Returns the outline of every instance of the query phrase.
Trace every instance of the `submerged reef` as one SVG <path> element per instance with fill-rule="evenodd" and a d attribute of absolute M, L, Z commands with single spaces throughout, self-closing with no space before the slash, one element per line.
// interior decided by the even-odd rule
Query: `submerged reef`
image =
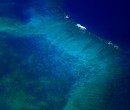
<path fill-rule="evenodd" d="M 21 20 L 15 16 L 15 12 L 13 10 L 11 6 L 9 11 L 13 11 L 12 15 L 13 17 L 3 15 L 0 16 L 0 100 L 0 110 L 129 110 L 130 96 L 130 89 L 129 85 L 130 73 L 130 56 L 122 49 L 116 45 L 109 41 L 104 40 L 88 31 L 85 27 L 76 23 L 66 15 L 58 4 L 60 4 L 59 0 L 42 0 L 39 4 L 39 0 L 35 3 L 28 0 L 26 6 L 24 9 L 24 13 L 29 13 L 28 20 Z M 10 6 L 11 1 L 8 0 L 4 5 L 8 5 L 6 3 Z M 43 8 L 39 9 L 42 3 Z M 44 13 L 41 13 L 43 9 Z M 36 3 L 38 5 L 33 5 Z M 14 1 L 14 3 L 18 3 Z"/>

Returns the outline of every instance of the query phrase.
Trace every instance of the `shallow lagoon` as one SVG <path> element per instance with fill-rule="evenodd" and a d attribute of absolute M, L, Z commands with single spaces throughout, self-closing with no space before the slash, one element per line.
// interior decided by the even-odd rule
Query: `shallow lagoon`
<path fill-rule="evenodd" d="M 129 110 L 130 95 L 129 94 L 130 89 L 129 86 L 129 77 L 130 79 L 129 70 L 129 55 L 124 52 L 121 48 L 109 41 L 104 40 L 85 29 L 85 30 L 80 29 L 73 20 L 66 18 L 66 14 L 59 11 L 60 7 L 57 7 L 58 1 L 54 1 L 48 0 L 49 1 L 44 0 L 43 3 L 44 9 L 43 7 L 44 13 L 41 13 L 40 6 L 38 9 L 39 3 L 37 0 L 36 4 L 30 1 L 24 2 L 27 3 L 25 8 L 20 7 L 21 12 L 17 15 L 11 7 L 7 8 L 7 12 L 12 10 L 12 15 L 6 13 L 0 17 L 0 100 L 0 110 Z M 28 18 L 24 17 L 24 11 L 26 11 L 30 14 L 26 17 Z M 11 5 L 12 1 L 7 1 L 4 5 Z M 16 6 L 20 2 L 13 1 Z M 26 20 L 22 19 L 20 18 L 26 18 Z"/>

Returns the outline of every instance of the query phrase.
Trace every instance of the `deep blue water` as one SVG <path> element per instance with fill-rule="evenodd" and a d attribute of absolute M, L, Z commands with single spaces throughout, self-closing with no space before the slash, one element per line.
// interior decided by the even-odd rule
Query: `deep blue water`
<path fill-rule="evenodd" d="M 129 110 L 130 94 L 129 82 L 130 77 L 129 72 L 129 60 L 124 53 L 118 53 L 118 51 L 112 47 L 107 45 L 99 41 L 95 38 L 91 38 L 91 36 L 88 36 L 88 43 L 83 50 L 76 45 L 72 45 L 78 42 L 79 44 L 83 41 L 82 37 L 75 40 L 72 35 L 77 36 L 77 28 L 69 27 L 65 27 L 64 26 L 64 22 L 59 29 L 58 25 L 56 25 L 54 30 L 50 28 L 48 35 L 25 35 L 20 36 L 14 32 L 14 34 L 10 34 L 5 32 L 0 32 L 0 97 L 2 101 L 0 103 L 0 110 L 58 110 L 62 110 L 66 105 L 69 101 L 70 97 L 76 90 L 73 86 L 79 88 L 85 85 L 83 82 L 89 79 L 89 75 L 93 77 L 92 82 L 99 80 L 100 79 L 98 75 L 92 75 L 96 72 L 100 72 L 101 66 L 104 71 L 100 76 L 104 76 L 101 80 L 106 78 L 105 75 L 108 72 L 108 80 L 110 78 L 110 86 L 108 94 L 104 93 L 105 97 L 109 99 L 108 104 L 112 104 L 107 110 Z M 90 0 L 92 1 L 79 0 L 73 1 L 65 0 L 63 4 L 64 5 L 65 13 L 67 14 L 78 23 L 79 23 L 85 26 L 92 32 L 102 37 L 103 39 L 110 40 L 124 48 L 124 49 L 129 50 L 130 43 L 129 40 L 129 19 L 127 5 L 122 1 L 115 2 L 111 1 L 98 1 Z M 42 0 L 33 1 L 31 0 L 0 0 L 1 4 L 0 17 L 15 18 L 13 19 L 18 20 L 23 24 L 29 22 L 32 16 L 40 14 L 41 15 L 45 15 L 47 10 L 45 10 L 44 3 Z M 84 110 L 88 107 L 82 108 L 82 104 L 79 103 L 88 104 L 89 95 L 83 94 L 79 94 L 79 98 L 75 94 L 72 96 L 77 97 L 72 106 L 79 106 L 78 110 Z M 67 51 L 66 49 L 67 45 L 75 53 L 79 48 L 81 56 L 71 54 L 68 47 Z M 98 92 L 98 87 L 97 89 L 93 88 L 88 89 L 86 84 L 87 91 L 86 89 L 85 94 L 89 91 L 91 96 L 91 92 L 95 91 Z M 84 62 L 82 62 L 82 53 L 88 54 Z M 54 39 L 48 40 L 47 38 L 51 38 L 49 35 L 54 36 L 58 39 Z M 65 50 L 60 48 L 60 43 L 63 43 Z M 60 30 L 63 26 L 65 30 L 65 36 L 62 30 Z M 52 41 L 59 41 L 54 46 Z M 118 72 L 122 75 L 119 81 L 117 79 L 121 76 L 115 73 L 119 73 Z M 80 99 L 81 96 L 87 98 L 84 100 Z M 92 101 L 91 105 L 96 102 L 98 98 L 96 98 L 95 102 Z M 116 74 L 112 79 L 111 78 L 112 74 Z M 96 87 L 92 83 L 91 87 Z M 98 97 L 98 93 L 93 97 Z M 80 34 L 83 35 L 82 30 Z M 107 89 L 103 87 L 102 90 Z M 66 32 L 66 28 L 69 30 Z M 107 65 L 106 69 L 104 65 Z M 113 87 L 114 84 L 117 87 Z M 108 102 L 103 102 L 106 104 Z M 41 28 L 45 29 L 42 27 L 38 27 Z M 57 36 L 59 36 L 59 40 Z M 108 70 L 110 70 L 109 74 Z M 102 107 L 102 103 L 100 104 Z M 100 80 L 99 85 L 100 87 Z"/>
<path fill-rule="evenodd" d="M 104 39 L 109 40 L 117 44 L 127 50 L 129 50 L 130 48 L 130 15 L 129 17 L 130 11 L 130 6 L 129 8 L 130 2 L 129 4 L 128 0 L 64 0 L 64 6 L 66 11 L 72 19 L 73 19 L 77 22 L 80 23 L 88 28 L 88 30 L 89 30 L 97 35 L 101 36 Z"/>
<path fill-rule="evenodd" d="M 65 12 L 66 13 L 73 19 L 77 22 L 85 26 L 91 32 L 96 34 L 104 39 L 109 40 L 116 44 L 117 44 L 127 50 L 130 50 L 130 31 L 129 33 L 130 27 L 130 16 L 129 18 L 130 9 L 129 5 L 130 3 L 126 0 L 114 0 L 116 1 L 110 0 L 104 0 L 106 1 L 100 0 L 63 0 L 63 4 Z M 4 0 L 0 0 L 3 5 L 5 2 L 5 5 L 6 9 L 4 11 L 0 11 L 0 16 L 14 17 L 15 18 L 19 19 L 19 20 L 24 22 L 28 22 L 31 16 L 30 9 L 32 6 L 36 9 L 38 13 L 43 14 L 45 13 L 44 8 L 44 2 L 41 0 L 36 1 L 26 0 L 11 0 L 11 3 L 12 2 L 14 2 L 13 9 L 10 4 L 9 7 L 6 3 L 10 1 L 10 0 Z"/>

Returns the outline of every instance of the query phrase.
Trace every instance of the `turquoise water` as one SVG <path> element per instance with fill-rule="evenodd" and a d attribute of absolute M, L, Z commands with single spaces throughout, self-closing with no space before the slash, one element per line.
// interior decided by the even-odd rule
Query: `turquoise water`
<path fill-rule="evenodd" d="M 0 101 L 0 110 L 129 110 L 130 94 L 129 82 L 130 74 L 129 76 L 130 59 L 129 55 L 121 48 L 117 45 L 109 41 L 104 40 L 90 32 L 83 26 L 73 21 L 61 7 L 59 7 L 63 5 L 57 0 L 38 0 L 36 3 L 30 0 L 24 1 L 6 0 L 8 1 L 1 1 L 1 5 L 0 20 Z M 18 7 L 17 11 L 14 10 Z"/>

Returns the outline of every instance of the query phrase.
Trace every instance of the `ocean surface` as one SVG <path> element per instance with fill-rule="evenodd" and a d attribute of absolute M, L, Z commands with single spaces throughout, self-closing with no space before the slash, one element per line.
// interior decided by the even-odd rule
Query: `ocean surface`
<path fill-rule="evenodd" d="M 129 15 L 130 11 L 130 6 L 129 8 L 130 3 L 126 0 L 105 0 L 106 1 L 102 0 L 75 0 L 77 1 L 69 0 L 64 0 L 64 7 L 67 12 L 76 22 L 80 23 L 88 28 L 90 31 L 103 38 L 111 41 L 117 44 L 123 48 L 129 50 L 130 48 L 130 32 L 129 34 L 130 19 Z"/>
<path fill-rule="evenodd" d="M 121 9 L 119 12 L 118 8 L 121 5 L 117 5 L 116 2 L 109 1 L 112 6 L 111 11 L 110 10 L 108 2 L 99 1 L 99 2 L 93 0 L 84 2 L 83 0 L 78 1 L 44 0 L 0 0 L 0 110 L 130 110 L 130 65 L 129 40 L 128 25 L 129 21 L 127 17 L 127 9 L 125 12 Z M 117 15 L 112 11 L 114 8 L 117 13 Z M 121 4 L 119 0 L 117 4 Z M 105 10 L 103 10 L 104 4 L 105 6 Z M 125 34 L 128 37 L 124 37 Z M 120 13 L 122 17 L 120 18 Z"/>

